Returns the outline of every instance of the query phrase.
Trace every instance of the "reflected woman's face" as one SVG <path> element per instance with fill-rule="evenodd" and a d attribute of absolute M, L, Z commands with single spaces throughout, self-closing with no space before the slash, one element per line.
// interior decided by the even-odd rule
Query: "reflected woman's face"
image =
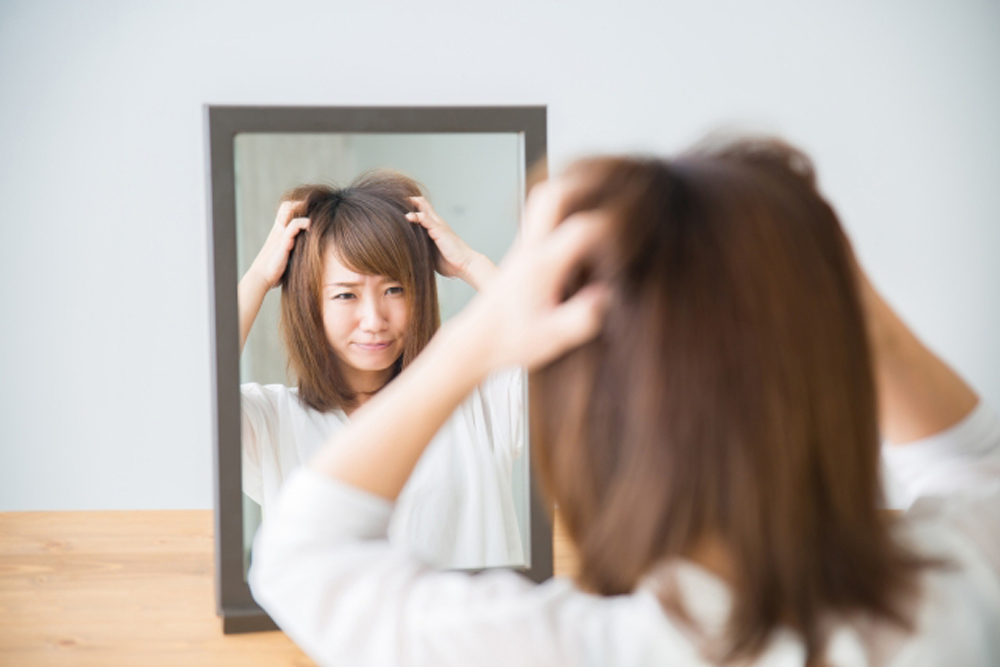
<path fill-rule="evenodd" d="M 345 368 L 348 380 L 356 391 L 368 391 L 381 386 L 387 380 L 393 365 L 403 352 L 409 317 L 409 308 L 402 284 L 385 276 L 360 274 L 344 266 L 331 246 L 325 253 L 322 295 L 322 313 L 327 339 Z"/>

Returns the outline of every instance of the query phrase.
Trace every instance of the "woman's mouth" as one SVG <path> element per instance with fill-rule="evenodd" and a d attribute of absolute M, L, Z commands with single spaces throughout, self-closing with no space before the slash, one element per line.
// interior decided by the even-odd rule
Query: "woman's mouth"
<path fill-rule="evenodd" d="M 370 352 L 378 352 L 387 349 L 392 345 L 392 341 L 384 341 L 386 342 L 364 343 L 353 343 L 357 348 L 363 351 Z"/>

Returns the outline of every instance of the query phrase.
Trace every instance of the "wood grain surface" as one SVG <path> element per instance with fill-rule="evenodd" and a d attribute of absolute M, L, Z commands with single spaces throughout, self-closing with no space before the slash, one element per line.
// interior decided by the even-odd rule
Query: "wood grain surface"
<path fill-rule="evenodd" d="M 0 667 L 116 667 L 177 666 L 302 667 L 314 665 L 281 631 L 223 636 L 220 619 L 215 615 L 212 512 L 205 510 L 185 511 L 18 512 L 0 514 Z M 575 559 L 558 519 L 554 531 L 555 567 L 557 575 L 571 575 L 575 570 Z"/>
<path fill-rule="evenodd" d="M 212 511 L 41 512 L 0 513 L 0 666 L 49 666 L 98 667 L 177 666 L 304 667 L 314 664 L 281 632 L 223 636 L 220 619 L 215 615 Z"/>

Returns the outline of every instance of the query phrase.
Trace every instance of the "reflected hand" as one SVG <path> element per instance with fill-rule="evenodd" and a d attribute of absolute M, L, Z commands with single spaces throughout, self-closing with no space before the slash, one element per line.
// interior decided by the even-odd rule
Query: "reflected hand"
<path fill-rule="evenodd" d="M 406 214 L 406 219 L 425 228 L 439 250 L 439 254 L 436 268 L 438 272 L 447 277 L 458 277 L 468 282 L 472 282 L 469 277 L 470 268 L 479 254 L 471 249 L 447 224 L 436 212 L 428 201 L 423 197 L 409 197 L 417 211 Z"/>
<path fill-rule="evenodd" d="M 303 211 L 304 201 L 285 201 L 279 207 L 275 221 L 264 244 L 247 273 L 255 275 L 264 282 L 268 291 L 278 285 L 287 266 L 288 259 L 298 233 L 308 228 L 310 223 L 308 218 L 298 217 Z"/>

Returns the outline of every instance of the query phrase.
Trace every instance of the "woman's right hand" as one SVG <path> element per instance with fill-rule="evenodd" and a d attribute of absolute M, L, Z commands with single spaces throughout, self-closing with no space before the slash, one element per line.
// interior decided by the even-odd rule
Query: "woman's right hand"
<path fill-rule="evenodd" d="M 274 224 L 262 248 L 238 285 L 238 298 L 240 329 L 240 348 L 241 352 L 268 291 L 278 285 L 286 268 L 291 250 L 294 245 L 295 238 L 299 232 L 309 227 L 309 218 L 297 217 L 303 213 L 304 201 L 287 201 L 280 204 Z"/>
<path fill-rule="evenodd" d="M 457 319 L 463 331 L 459 337 L 474 341 L 468 365 L 483 364 L 485 374 L 512 365 L 536 368 L 596 336 L 602 324 L 610 292 L 606 284 L 590 283 L 564 302 L 563 289 L 572 270 L 607 239 L 608 223 L 604 214 L 595 211 L 579 212 L 565 218 L 567 202 L 579 184 L 564 178 L 536 185 L 528 199 L 520 238 L 501 264 L 498 275 L 469 305 Z"/>
<path fill-rule="evenodd" d="M 280 204 L 275 221 L 263 246 L 247 272 L 263 282 L 268 291 L 278 285 L 287 266 L 289 256 L 298 233 L 308 228 L 310 223 L 308 218 L 298 216 L 302 214 L 305 201 L 287 201 Z"/>

